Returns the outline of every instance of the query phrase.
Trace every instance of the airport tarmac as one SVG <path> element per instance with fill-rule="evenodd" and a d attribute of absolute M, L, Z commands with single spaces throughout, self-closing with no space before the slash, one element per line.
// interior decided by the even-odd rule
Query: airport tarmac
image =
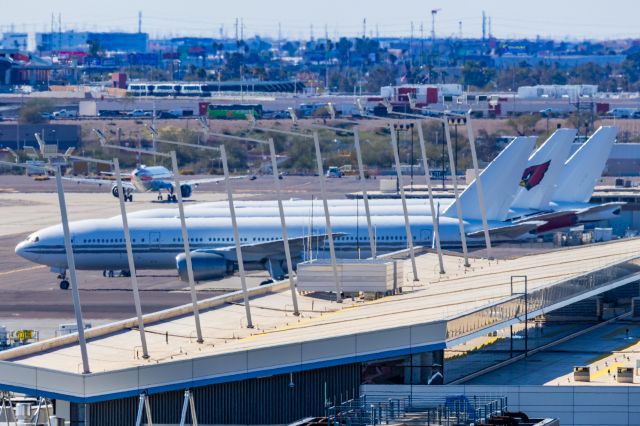
<path fill-rule="evenodd" d="M 61 222 L 54 180 L 38 181 L 26 176 L 0 175 L 0 215 L 3 219 L 0 225 L 0 325 L 6 325 L 12 330 L 23 328 L 39 329 L 41 338 L 52 337 L 59 323 L 73 322 L 73 310 L 71 292 L 60 290 L 56 275 L 43 266 L 34 264 L 16 256 L 14 252 L 15 246 L 29 234 L 38 229 Z M 123 277 L 107 278 L 99 271 L 79 271 L 78 276 L 84 317 L 95 324 L 127 318 L 135 315 L 130 280 Z M 138 277 L 141 293 L 142 307 L 145 314 L 191 302 L 186 284 L 179 279 L 175 271 L 140 271 Z M 110 194 L 110 187 L 102 187 L 65 182 L 66 199 L 70 220 L 116 216 L 120 213 L 118 201 Z M 272 176 L 262 176 L 253 181 L 241 179 L 233 181 L 235 199 L 274 199 Z M 319 196 L 318 179 L 312 176 L 289 176 L 281 180 L 285 199 Z M 198 284 L 198 298 L 207 298 L 240 288 L 240 277 L 234 276 L 224 280 Z M 187 203 L 227 200 L 224 184 L 203 184 L 197 188 Z M 125 204 L 129 212 L 155 208 L 176 207 L 175 203 L 158 202 L 156 193 L 135 193 L 133 202 Z M 326 180 L 330 198 L 343 198 L 345 191 L 357 191 L 361 183 L 353 177 Z M 249 287 L 257 286 L 269 276 L 266 272 L 250 272 L 247 281 Z M 377 187 L 377 181 L 371 180 L 366 183 L 372 188 Z"/>
<path fill-rule="evenodd" d="M 15 255 L 13 248 L 32 231 L 61 222 L 54 180 L 40 182 L 25 176 L 1 176 L 0 181 L 0 217 L 4 218 L 0 225 L 0 325 L 10 325 L 10 329 L 25 328 L 39 328 L 42 338 L 52 336 L 59 323 L 72 322 L 73 314 L 71 292 L 60 290 L 56 275 L 43 266 L 31 263 Z M 125 319 L 135 315 L 130 280 L 123 277 L 105 278 L 101 271 L 79 271 L 78 277 L 84 317 L 97 325 L 100 321 Z M 191 302 L 186 284 L 179 280 L 176 271 L 140 271 L 138 277 L 141 293 L 143 312 L 148 313 Z M 108 187 L 98 187 L 65 182 L 67 206 L 71 220 L 114 216 L 119 214 L 119 205 Z M 235 199 L 274 199 L 273 182 L 271 176 L 262 176 L 255 180 L 233 180 Z M 291 176 L 281 180 L 285 198 L 307 198 L 319 194 L 317 177 Z M 202 299 L 240 288 L 240 278 L 236 276 L 222 280 L 198 284 L 198 298 Z M 345 192 L 354 192 L 360 188 L 360 182 L 351 176 L 338 179 L 327 179 L 329 198 L 344 198 Z M 133 202 L 126 205 L 129 212 L 145 209 L 175 207 L 175 203 L 157 202 L 155 193 L 135 193 Z M 223 184 L 204 184 L 197 189 L 189 203 L 226 200 Z M 548 250 L 548 245 L 528 244 L 494 249 L 492 254 L 497 258 L 505 258 Z M 249 287 L 257 286 L 269 277 L 266 272 L 250 272 L 247 281 Z M 366 182 L 372 189 L 379 185 L 375 179 Z M 482 250 L 477 255 L 485 255 Z"/>

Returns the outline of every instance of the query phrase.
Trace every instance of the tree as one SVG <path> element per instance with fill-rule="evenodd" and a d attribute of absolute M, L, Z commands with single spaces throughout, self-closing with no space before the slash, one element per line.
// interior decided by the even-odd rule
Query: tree
<path fill-rule="evenodd" d="M 37 124 L 45 122 L 46 120 L 43 116 L 44 113 L 51 113 L 54 109 L 54 105 L 52 101 L 48 99 L 36 99 L 29 99 L 21 108 L 18 117 L 18 121 L 23 124 Z"/>
<path fill-rule="evenodd" d="M 481 65 L 481 63 L 473 61 L 466 61 L 463 67 L 462 74 L 464 84 L 468 86 L 473 86 L 477 88 L 482 88 L 488 85 L 491 80 L 495 77 L 495 70 Z"/>
<path fill-rule="evenodd" d="M 519 136 L 524 136 L 532 133 L 535 129 L 536 125 L 540 119 L 540 114 L 529 114 L 511 118 L 507 121 L 507 125 L 517 132 Z"/>
<path fill-rule="evenodd" d="M 366 89 L 370 92 L 378 92 L 382 86 L 394 84 L 397 74 L 397 68 L 393 66 L 389 65 L 375 65 L 369 70 Z"/>

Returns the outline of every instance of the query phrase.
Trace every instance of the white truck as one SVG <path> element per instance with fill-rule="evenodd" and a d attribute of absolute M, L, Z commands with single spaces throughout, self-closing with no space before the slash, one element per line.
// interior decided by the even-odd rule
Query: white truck
<path fill-rule="evenodd" d="M 78 116 L 78 112 L 73 110 L 60 109 L 62 110 L 55 111 L 52 113 L 51 118 L 56 119 L 72 118 L 76 118 Z"/>

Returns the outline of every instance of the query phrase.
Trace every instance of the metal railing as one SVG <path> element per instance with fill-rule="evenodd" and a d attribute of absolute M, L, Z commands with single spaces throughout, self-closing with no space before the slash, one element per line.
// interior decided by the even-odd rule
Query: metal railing
<path fill-rule="evenodd" d="M 640 275 L 640 259 L 630 259 L 620 263 L 599 269 L 584 275 L 568 279 L 529 291 L 525 307 L 525 296 L 521 294 L 509 297 L 503 302 L 471 312 L 467 312 L 448 320 L 447 325 L 447 339 L 457 338 L 494 325 L 520 318 L 525 319 L 525 309 L 527 315 L 566 301 L 573 298 L 596 290 L 613 282 Z"/>
<path fill-rule="evenodd" d="M 342 425 L 351 426 L 380 425 L 398 423 L 399 421 L 406 422 L 412 419 L 424 425 L 467 425 L 487 422 L 491 417 L 501 415 L 508 410 L 507 397 L 502 396 L 482 395 L 465 396 L 467 395 L 424 396 L 417 396 L 411 395 L 399 397 L 364 396 L 346 401 L 338 405 L 326 408 L 327 425 L 334 426 Z"/>

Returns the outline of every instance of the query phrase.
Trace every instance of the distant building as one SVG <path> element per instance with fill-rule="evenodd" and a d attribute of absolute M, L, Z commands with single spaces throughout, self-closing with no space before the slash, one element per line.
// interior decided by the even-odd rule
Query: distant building
<path fill-rule="evenodd" d="M 43 52 L 76 51 L 82 51 L 86 52 L 90 50 L 92 45 L 95 44 L 99 50 L 113 52 L 139 52 L 143 53 L 147 51 L 148 43 L 148 33 L 124 33 L 120 32 L 106 33 L 65 31 L 64 32 L 56 32 L 36 33 L 36 50 Z"/>
<path fill-rule="evenodd" d="M 52 64 L 37 57 L 31 54 L 24 53 L 14 49 L 0 50 L 0 86 L 6 86 L 25 85 L 45 87 L 49 84 L 51 73 L 54 68 Z"/>
<path fill-rule="evenodd" d="M 1 45 L 3 49 L 14 49 L 22 51 L 26 51 L 28 44 L 28 34 L 20 32 L 3 32 L 2 35 Z"/>
<path fill-rule="evenodd" d="M 522 63 L 532 66 L 537 66 L 541 64 L 550 65 L 555 65 L 561 68 L 571 68 L 589 63 L 593 63 L 601 66 L 610 65 L 619 65 L 626 59 L 626 55 L 565 55 L 549 56 L 527 55 L 506 55 L 493 58 L 496 68 L 504 68 L 517 66 Z"/>
<path fill-rule="evenodd" d="M 31 125 L 23 124 L 17 125 L 13 123 L 11 124 L 0 124 L 0 148 L 22 149 L 26 146 L 31 146 L 38 150 L 39 146 L 34 136 L 36 132 L 41 134 L 44 133 L 44 139 L 46 144 L 54 144 L 58 145 L 58 151 L 64 151 L 68 148 L 72 147 L 77 148 L 81 140 L 81 125 L 59 124 L 43 124 Z"/>
<path fill-rule="evenodd" d="M 567 97 L 571 99 L 575 99 L 579 97 L 593 97 L 598 91 L 598 85 L 537 85 L 535 86 L 522 86 L 518 88 L 518 97 L 523 99 L 546 98 L 560 98 Z"/>

